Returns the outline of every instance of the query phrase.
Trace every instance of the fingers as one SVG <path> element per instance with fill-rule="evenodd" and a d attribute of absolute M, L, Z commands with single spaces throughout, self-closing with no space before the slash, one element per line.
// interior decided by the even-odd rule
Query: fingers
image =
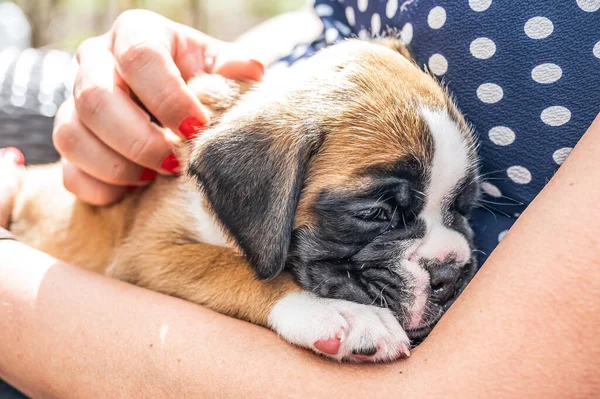
<path fill-rule="evenodd" d="M 253 60 L 225 60 L 220 62 L 215 70 L 215 73 L 219 74 L 229 79 L 240 80 L 261 81 L 264 75 L 264 66 L 259 61 Z"/>
<path fill-rule="evenodd" d="M 188 140 L 198 129 L 208 124 L 208 112 L 200 103 L 186 84 L 173 58 L 172 51 L 174 34 L 166 27 L 162 28 L 148 24 L 148 16 L 143 13 L 129 13 L 120 18 L 119 29 L 115 34 L 112 48 L 118 73 L 145 106 L 163 125 L 180 134 Z M 190 130 L 189 125 L 197 129 Z"/>
<path fill-rule="evenodd" d="M 126 191 L 126 187 L 107 184 L 100 181 L 87 174 L 65 159 L 62 160 L 63 172 L 63 182 L 66 189 L 75 195 L 81 200 L 92 205 L 102 206 L 110 204 L 122 198 Z"/>
<path fill-rule="evenodd" d="M 172 144 L 166 139 L 164 130 L 150 121 L 150 117 L 133 101 L 120 77 L 115 71 L 115 61 L 102 37 L 85 42 L 80 48 L 78 54 L 80 61 L 80 71 L 77 77 L 74 89 L 75 106 L 79 120 L 91 132 L 105 145 L 133 163 L 165 173 L 173 172 L 162 169 L 161 164 L 172 154 Z M 133 168 L 125 168 L 129 174 L 133 174 Z M 132 177 L 128 177 L 125 181 L 130 181 Z"/>
<path fill-rule="evenodd" d="M 238 46 L 229 43 L 217 42 L 213 47 L 209 47 L 207 51 L 215 53 L 213 70 L 210 72 L 222 75 L 229 79 L 238 80 L 261 81 L 264 75 L 265 69 L 262 63 L 258 61 L 245 56 L 242 50 Z"/>
<path fill-rule="evenodd" d="M 261 81 L 265 71 L 263 64 L 246 53 L 243 48 L 235 44 L 221 41 L 213 38 L 186 26 L 174 23 L 174 36 L 172 53 L 174 61 L 186 82 L 192 78 L 205 73 L 216 73 L 230 79 L 238 80 Z"/>
<path fill-rule="evenodd" d="M 111 185 L 142 185 L 141 178 L 144 168 L 121 155 L 106 145 L 79 121 L 72 103 L 61 106 L 57 114 L 53 137 L 54 145 L 63 158 L 67 159 L 88 175 L 94 176 L 98 180 Z"/>

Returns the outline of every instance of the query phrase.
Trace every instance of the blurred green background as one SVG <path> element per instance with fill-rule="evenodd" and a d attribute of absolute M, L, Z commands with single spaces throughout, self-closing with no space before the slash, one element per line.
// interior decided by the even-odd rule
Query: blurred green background
<path fill-rule="evenodd" d="M 225 40 L 232 40 L 249 28 L 272 16 L 285 12 L 299 9 L 305 4 L 305 0 L 176 0 L 12 0 L 23 9 L 32 27 L 32 47 L 74 50 L 80 42 L 86 38 L 105 32 L 120 13 L 128 9 L 142 8 L 154 11 L 174 20 L 196 28 L 215 37 Z"/>

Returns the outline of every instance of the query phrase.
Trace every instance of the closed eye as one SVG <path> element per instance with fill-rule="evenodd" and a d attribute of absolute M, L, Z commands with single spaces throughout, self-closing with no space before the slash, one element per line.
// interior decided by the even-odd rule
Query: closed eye
<path fill-rule="evenodd" d="M 354 216 L 366 221 L 383 222 L 388 222 L 392 220 L 393 216 L 387 208 L 379 207 L 373 207 L 358 211 Z"/>

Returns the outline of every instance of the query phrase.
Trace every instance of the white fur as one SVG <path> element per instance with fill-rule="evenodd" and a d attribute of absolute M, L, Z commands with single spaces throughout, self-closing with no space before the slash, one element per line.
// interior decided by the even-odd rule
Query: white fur
<path fill-rule="evenodd" d="M 369 360 L 374 361 L 394 360 L 408 352 L 410 343 L 406 334 L 389 309 L 359 304 L 347 301 L 335 299 L 320 298 L 307 292 L 290 294 L 279 301 L 270 312 L 269 321 L 271 328 L 290 343 L 307 348 L 320 353 L 314 346 L 315 342 L 337 337 L 342 338 L 338 355 L 326 355 L 339 360 L 345 359 L 356 360 L 351 357 L 353 351 L 374 346 L 379 348 L 376 354 Z"/>
<path fill-rule="evenodd" d="M 218 246 L 227 247 L 228 245 L 226 237 L 221 228 L 215 220 L 211 213 L 204 208 L 204 197 L 202 193 L 194 189 L 185 193 L 185 199 L 187 203 L 186 209 L 194 221 L 195 227 L 194 231 L 198 234 L 197 239 L 202 242 Z"/>
<path fill-rule="evenodd" d="M 410 329 L 414 329 L 418 328 L 425 312 L 430 289 L 430 278 L 429 273 L 420 266 L 417 262 L 409 260 L 404 260 L 402 263 L 402 267 L 404 271 L 410 273 L 412 276 L 411 286 L 414 298 L 414 300 L 409 310 L 411 317 L 408 328 Z"/>
<path fill-rule="evenodd" d="M 433 137 L 435 150 L 432 165 L 429 183 L 426 192 L 426 205 L 419 216 L 425 221 L 427 228 L 427 233 L 417 251 L 416 255 L 420 258 L 442 261 L 450 256 L 454 256 L 459 264 L 466 264 L 470 258 L 470 250 L 467 240 L 459 233 L 444 226 L 442 218 L 442 209 L 445 199 L 450 195 L 457 185 L 466 175 L 472 167 L 470 144 L 465 135 L 445 111 L 431 109 L 423 107 L 421 113 L 428 124 Z"/>

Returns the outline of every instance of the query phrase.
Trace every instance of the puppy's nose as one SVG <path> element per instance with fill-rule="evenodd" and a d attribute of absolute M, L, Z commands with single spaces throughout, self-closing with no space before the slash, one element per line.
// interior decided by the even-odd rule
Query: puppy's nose
<path fill-rule="evenodd" d="M 441 305 L 443 305 L 454 296 L 457 281 L 461 272 L 458 268 L 446 263 L 447 264 L 436 265 L 430 268 L 430 284 L 434 298 L 433 299 Z"/>

